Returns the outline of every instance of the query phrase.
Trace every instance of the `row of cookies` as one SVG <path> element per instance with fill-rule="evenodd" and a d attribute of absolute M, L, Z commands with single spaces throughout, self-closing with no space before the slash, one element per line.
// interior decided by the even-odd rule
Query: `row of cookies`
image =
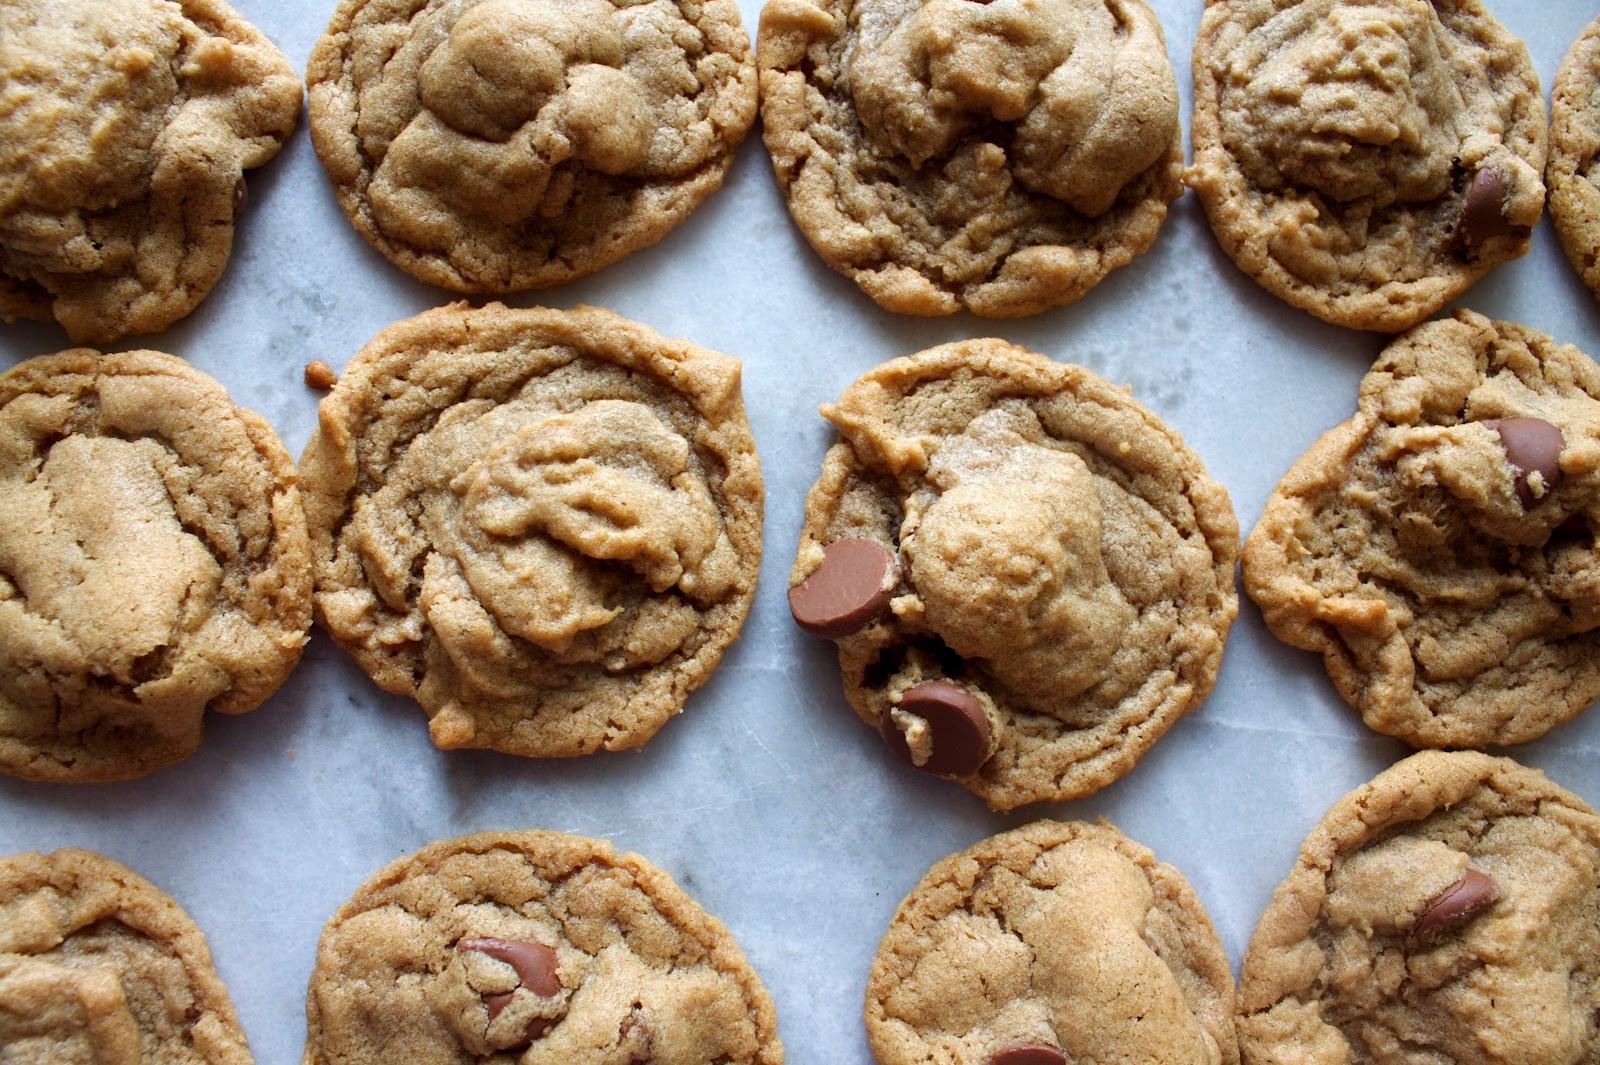
<path fill-rule="evenodd" d="M 1336 802 L 1316 825 L 1256 927 L 1236 989 L 1222 945 L 1188 880 L 1108 823 L 1039 821 L 981 841 L 933 865 L 898 906 L 865 980 L 866 1040 L 880 1065 L 1065 1065 L 1079 1061 L 1155 1061 L 1201 1065 L 1332 1062 L 1581 1065 L 1600 1051 L 1600 814 L 1535 770 L 1473 752 L 1422 752 Z M 782 1062 L 773 1003 L 728 931 L 648 861 L 596 840 L 544 831 L 488 832 L 437 842 L 374 873 L 324 927 L 309 983 L 304 1065 L 462 1062 L 508 1052 L 527 1062 Z M 88 851 L 0 858 L 0 1048 L 20 1061 L 138 1060 L 141 1044 L 162 1061 L 239 1065 L 252 1059 L 200 932 L 169 897 L 121 865 Z"/>

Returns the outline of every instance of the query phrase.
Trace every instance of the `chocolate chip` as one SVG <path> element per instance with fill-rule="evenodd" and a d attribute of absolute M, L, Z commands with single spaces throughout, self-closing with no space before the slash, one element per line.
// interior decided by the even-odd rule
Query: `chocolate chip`
<path fill-rule="evenodd" d="M 1066 1065 L 1068 1059 L 1063 1051 L 1053 1046 L 1037 1043 L 1021 1043 L 1004 1048 L 994 1053 L 988 1060 L 988 1065 Z"/>
<path fill-rule="evenodd" d="M 236 220 L 245 207 L 248 197 L 246 180 L 242 177 L 237 181 L 233 191 L 233 216 Z"/>
<path fill-rule="evenodd" d="M 1496 901 L 1499 896 L 1498 886 L 1490 876 L 1475 869 L 1468 869 L 1461 877 L 1428 902 L 1414 921 L 1410 933 L 1414 940 L 1427 940 L 1439 938 L 1464 926 L 1485 909 Z"/>
<path fill-rule="evenodd" d="M 481 952 L 510 965 L 517 971 L 520 985 L 543 997 L 550 997 L 559 993 L 562 986 L 558 976 L 558 959 L 554 950 L 542 944 L 524 941 L 511 941 L 488 937 L 464 938 L 456 944 L 457 949 Z"/>
<path fill-rule="evenodd" d="M 1553 490 L 1561 477 L 1559 459 L 1564 446 L 1564 439 L 1559 427 L 1537 418 L 1515 418 L 1483 421 L 1484 426 L 1498 433 L 1508 461 L 1517 469 L 1516 490 L 1524 508 L 1531 507 L 1537 500 L 1528 479 L 1535 471 L 1539 474 L 1546 494 Z"/>
<path fill-rule="evenodd" d="M 991 728 L 982 704 L 971 692 L 949 681 L 921 682 L 905 692 L 896 708 L 926 721 L 930 735 L 931 751 L 925 762 L 916 766 L 908 740 L 890 713 L 885 715 L 882 726 L 884 739 L 897 756 L 925 772 L 944 777 L 968 777 L 977 771 L 988 758 Z"/>
<path fill-rule="evenodd" d="M 514 996 L 514 991 L 498 994 L 483 994 L 482 999 L 487 1010 L 488 1020 L 492 1023 L 499 1014 L 512 1000 Z"/>
<path fill-rule="evenodd" d="M 1486 167 L 1475 172 L 1465 198 L 1452 238 L 1452 248 L 1458 255 L 1471 256 L 1486 242 L 1495 237 L 1511 234 L 1519 229 L 1511 224 L 1502 211 L 1508 189 L 1506 177 L 1501 171 Z"/>
<path fill-rule="evenodd" d="M 803 581 L 789 590 L 789 603 L 796 622 L 807 632 L 824 638 L 837 639 L 860 630 L 886 610 L 893 594 L 894 584 L 889 575 L 898 571 L 898 560 L 894 553 L 878 542 L 862 538 L 846 538 L 826 545 L 822 564 Z"/>

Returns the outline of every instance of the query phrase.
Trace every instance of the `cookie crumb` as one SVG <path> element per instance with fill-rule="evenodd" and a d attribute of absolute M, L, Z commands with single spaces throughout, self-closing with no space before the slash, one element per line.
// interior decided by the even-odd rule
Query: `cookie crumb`
<path fill-rule="evenodd" d="M 332 389 L 337 382 L 338 376 L 328 363 L 320 359 L 315 359 L 304 365 L 304 382 L 307 387 L 324 391 Z"/>

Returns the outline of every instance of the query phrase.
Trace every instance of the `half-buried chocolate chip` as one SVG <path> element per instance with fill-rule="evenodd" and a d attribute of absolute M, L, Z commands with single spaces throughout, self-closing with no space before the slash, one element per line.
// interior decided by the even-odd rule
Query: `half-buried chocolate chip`
<path fill-rule="evenodd" d="M 458 950 L 478 951 L 512 966 L 517 973 L 521 986 L 543 997 L 550 997 L 560 993 L 561 985 L 558 974 L 558 958 L 554 950 L 542 944 L 524 941 L 512 941 L 489 937 L 476 937 L 460 939 L 456 945 Z"/>
<path fill-rule="evenodd" d="M 232 206 L 233 217 L 237 219 L 245 207 L 248 199 L 247 184 L 242 176 L 237 181 L 233 191 Z"/>
<path fill-rule="evenodd" d="M 1067 1058 L 1063 1051 L 1053 1046 L 1037 1043 L 1014 1044 L 995 1052 L 988 1060 L 987 1065 L 1067 1065 Z"/>
<path fill-rule="evenodd" d="M 1499 889 L 1493 878 L 1475 869 L 1468 869 L 1461 877 L 1429 901 L 1415 919 L 1410 934 L 1414 940 L 1429 941 L 1439 938 L 1464 926 L 1499 898 Z"/>
<path fill-rule="evenodd" d="M 1483 425 L 1497 433 L 1509 463 L 1518 471 L 1515 481 L 1517 493 L 1525 509 L 1531 507 L 1541 495 L 1553 491 L 1561 476 L 1559 460 L 1565 444 L 1564 438 L 1558 426 L 1538 418 L 1484 420 Z M 1536 493 L 1529 480 L 1536 472 L 1542 484 L 1542 493 Z"/>
<path fill-rule="evenodd" d="M 939 680 L 919 683 L 906 691 L 899 702 L 883 720 L 882 733 L 891 750 L 902 759 L 925 772 L 944 777 L 967 777 L 977 772 L 990 755 L 991 726 L 982 703 L 969 691 L 951 682 Z M 911 718 L 909 726 L 896 718 Z M 926 757 L 918 761 L 920 752 L 926 752 Z"/>
<path fill-rule="evenodd" d="M 822 564 L 803 581 L 789 590 L 789 603 L 796 622 L 807 632 L 824 638 L 837 639 L 860 630 L 886 610 L 898 579 L 898 558 L 887 547 L 875 541 L 862 538 L 847 538 L 826 545 Z"/>
<path fill-rule="evenodd" d="M 1516 232 L 1519 227 L 1513 226 L 1504 214 L 1503 208 L 1508 189 L 1505 174 L 1493 168 L 1484 168 L 1475 173 L 1467 192 L 1451 241 L 1453 250 L 1459 255 L 1470 257 L 1488 240 Z"/>

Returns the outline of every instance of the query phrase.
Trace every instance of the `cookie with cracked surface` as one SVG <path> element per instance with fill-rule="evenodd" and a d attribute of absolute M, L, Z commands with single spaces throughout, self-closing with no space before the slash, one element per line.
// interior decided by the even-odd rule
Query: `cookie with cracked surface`
<path fill-rule="evenodd" d="M 901 758 L 925 771 L 957 780 L 997 809 L 1088 794 L 1122 775 L 1177 720 L 1210 692 L 1237 604 L 1232 578 L 1239 530 L 1227 495 L 1177 433 L 1127 393 L 1082 367 L 1062 364 L 998 339 L 944 345 L 881 365 L 858 379 L 822 412 L 840 432 L 807 499 L 805 524 L 791 576 L 790 606 L 801 627 L 837 642 L 847 700 Z"/>
<path fill-rule="evenodd" d="M 123 865 L 91 851 L 64 849 L 49 854 L 23 853 L 0 857 L 0 1060 L 37 1065 L 158 1062 L 174 1065 L 251 1065 L 252 1059 L 227 992 L 214 970 L 204 936 L 174 900 Z"/>
<path fill-rule="evenodd" d="M 280 51 L 222 0 L 9 0 L 0 7 L 0 87 L 7 104 L 0 108 L 0 317 L 56 320 L 79 343 L 105 343 L 124 335 L 157 331 L 188 314 L 207 295 L 225 268 L 244 191 L 243 171 L 263 164 L 275 154 L 293 129 L 302 97 L 299 79 Z"/>
<path fill-rule="evenodd" d="M 1547 128 L 1542 96 L 1526 47 L 1472 0 L 1208 0 L 1194 51 L 1194 161 L 1184 178 L 1198 193 L 1217 239 L 1239 267 L 1274 295 L 1333 324 L 1390 332 L 1404 330 L 1426 318 L 1496 265 L 1524 254 L 1543 205 Z"/>
<path fill-rule="evenodd" d="M 312 140 L 346 214 L 368 243 L 413 277 L 457 291 L 499 294 L 554 285 L 584 276 L 660 239 L 719 186 L 756 113 L 757 72 L 734 0 L 343 0 L 308 61 Z"/>
<path fill-rule="evenodd" d="M 1485 746 L 1527 741 L 1581 712 L 1600 695 L 1600 368 L 1583 353 L 1526 327 L 1459 310 L 1452 319 L 1427 323 L 1391 342 L 1362 382 L 1356 415 L 1323 435 L 1277 484 L 1243 550 L 1243 586 L 1280 640 L 1320 654 L 1337 689 L 1371 727 L 1419 747 Z"/>
<path fill-rule="evenodd" d="M 1590 288 L 1600 297 L 1600 164 L 1600 45 L 1600 17 L 1589 24 L 1571 47 L 1556 74 L 1552 93 L 1549 161 L 1546 170 L 1550 213 L 1568 258 Z"/>
<path fill-rule="evenodd" d="M 1104 820 L 1096 824 L 1042 820 L 986 839 L 937 863 L 901 902 L 878 948 L 868 980 L 864 1014 L 870 1048 L 880 1065 L 900 1065 L 936 1061 L 957 1065 L 1068 1065 L 1072 1062 L 1158 1061 L 1172 1065 L 1235 1065 L 1239 1060 L 1233 1028 L 1234 986 L 1225 952 L 1200 902 L 1183 875 Z"/>
<path fill-rule="evenodd" d="M 762 13 L 758 41 L 764 139 L 795 222 L 821 257 L 889 311 L 942 316 L 964 308 L 987 318 L 1022 316 L 1074 301 L 1150 245 L 1181 186 L 1182 151 L 1176 86 L 1158 19 L 1144 0 L 769 0 Z"/>
<path fill-rule="evenodd" d="M 138 776 L 186 758 L 200 745 L 206 708 L 232 714 L 252 710 L 276 690 L 297 663 L 311 620 L 312 573 L 308 540 L 291 458 L 268 423 L 254 412 L 236 407 L 218 382 L 174 356 L 148 350 L 108 354 L 78 349 L 28 360 L 0 376 L 0 770 L 30 779 L 101 782 Z"/>
<path fill-rule="evenodd" d="M 300 463 L 317 572 L 318 619 L 381 687 L 417 698 L 430 717 L 430 737 L 441 748 L 486 747 L 526 756 L 564 756 L 643 745 L 708 676 L 741 627 L 752 599 L 759 560 L 763 484 L 742 401 L 738 361 L 591 307 L 565 311 L 456 305 L 411 318 L 383 330 L 349 362 L 319 409 L 319 422 Z"/>
<path fill-rule="evenodd" d="M 1292 873 L 1278 886 L 1249 943 L 1240 975 L 1238 1033 L 1245 1065 L 1291 1061 L 1316 1065 L 1581 1065 L 1600 1054 L 1600 973 L 1600 817 L 1579 798 L 1512 760 L 1471 752 L 1427 751 L 1395 765 L 1337 802 L 1306 838 Z"/>
<path fill-rule="evenodd" d="M 436 842 L 377 871 L 333 917 L 321 935 L 307 1000 L 308 1033 L 303 1065 L 362 1065 L 403 1060 L 414 1065 L 470 1065 L 487 1057 L 531 1063 L 702 1062 L 780 1065 L 784 1057 L 771 1000 L 727 929 L 681 890 L 668 875 L 635 853 L 618 854 L 603 840 L 533 830 L 482 833 Z"/>

